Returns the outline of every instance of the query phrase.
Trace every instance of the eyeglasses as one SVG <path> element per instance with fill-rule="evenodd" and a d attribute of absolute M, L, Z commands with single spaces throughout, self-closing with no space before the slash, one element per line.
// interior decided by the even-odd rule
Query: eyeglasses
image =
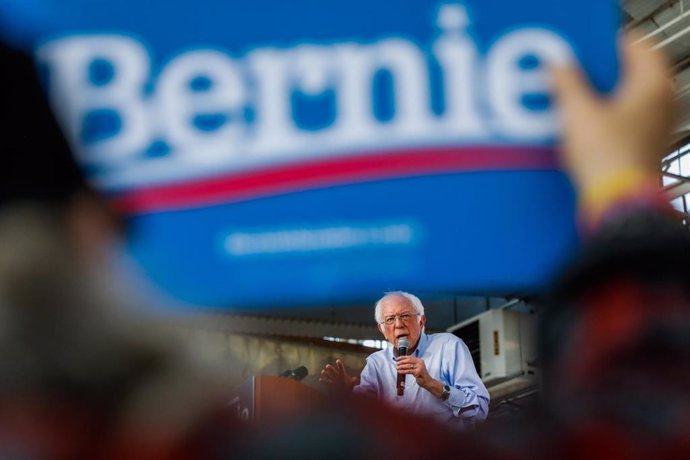
<path fill-rule="evenodd" d="M 407 312 L 396 315 L 392 315 L 385 318 L 380 324 L 385 324 L 386 326 L 390 326 L 394 324 L 397 318 L 398 318 L 405 324 L 409 323 L 414 317 L 420 316 L 420 313 L 415 313 Z"/>

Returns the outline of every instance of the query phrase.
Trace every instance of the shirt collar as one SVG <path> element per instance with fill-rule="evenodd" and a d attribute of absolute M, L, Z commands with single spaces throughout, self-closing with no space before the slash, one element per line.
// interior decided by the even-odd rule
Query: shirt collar
<path fill-rule="evenodd" d="M 423 355 L 428 345 L 428 338 L 427 334 L 423 331 L 422 330 L 417 348 L 415 349 L 414 356 L 417 357 Z"/>

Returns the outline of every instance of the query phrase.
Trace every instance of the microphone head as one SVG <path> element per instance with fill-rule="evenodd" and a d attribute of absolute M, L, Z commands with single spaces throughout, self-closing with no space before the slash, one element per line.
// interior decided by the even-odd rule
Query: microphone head
<path fill-rule="evenodd" d="M 404 349 L 406 354 L 406 351 L 409 347 L 409 341 L 408 337 L 404 336 L 398 339 L 398 350 L 400 351 Z"/>
<path fill-rule="evenodd" d="M 305 378 L 308 374 L 308 370 L 305 366 L 301 366 L 295 369 L 294 369 L 292 378 L 298 381 L 300 381 Z"/>
<path fill-rule="evenodd" d="M 292 369 L 288 369 L 277 375 L 280 377 L 284 377 L 291 378 L 293 375 L 293 371 Z"/>

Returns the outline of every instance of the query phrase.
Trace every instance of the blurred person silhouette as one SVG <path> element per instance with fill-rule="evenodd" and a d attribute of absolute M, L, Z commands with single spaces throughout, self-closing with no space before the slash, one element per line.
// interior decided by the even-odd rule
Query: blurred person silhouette
<path fill-rule="evenodd" d="M 159 336 L 151 318 L 131 317 L 121 295 L 130 287 L 114 283 L 112 247 L 123 227 L 84 180 L 47 105 L 30 58 L 17 51 L 0 44 L 0 108 L 2 115 L 0 122 L 0 348 L 0 458 L 64 459 L 125 458 L 205 458 L 206 449 L 223 450 L 233 421 L 224 412 L 222 403 L 228 390 L 219 371 L 178 348 L 173 351 L 170 338 Z"/>
<path fill-rule="evenodd" d="M 544 384 L 545 400 L 565 425 L 575 424 L 585 431 L 600 426 L 594 436 L 609 434 L 609 450 L 621 457 L 673 457 L 678 454 L 690 452 L 690 352 L 690 234 L 683 228 L 667 197 L 659 192 L 660 160 L 667 151 L 674 125 L 674 97 L 667 63 L 662 53 L 653 51 L 645 44 L 634 44 L 629 40 L 625 48 L 625 79 L 610 99 L 595 97 L 577 71 L 558 69 L 553 80 L 564 118 L 565 140 L 563 160 L 580 194 L 580 206 L 585 231 L 590 232 L 586 249 L 555 286 L 547 299 L 541 334 L 541 349 L 545 367 Z M 615 437 L 623 431 L 630 445 L 616 444 Z"/>
<path fill-rule="evenodd" d="M 449 333 L 427 334 L 424 329 L 426 318 L 423 305 L 419 298 L 407 292 L 395 291 L 386 294 L 376 302 L 374 315 L 379 331 L 393 347 L 378 351 L 368 357 L 364 368 L 359 376 L 350 376 L 341 360 L 337 360 L 334 366 L 328 363 L 320 373 L 320 382 L 352 391 L 356 394 L 371 395 L 392 406 L 411 413 L 428 416 L 451 427 L 461 428 L 486 419 L 489 405 L 489 394 L 477 373 L 468 348 L 462 340 Z M 405 382 L 402 396 L 397 390 L 400 376 L 413 376 Z M 400 339 L 407 338 L 406 355 L 399 356 Z"/>
<path fill-rule="evenodd" d="M 539 342 L 543 371 L 542 408 L 520 420 L 507 421 L 508 426 L 491 426 L 475 446 L 484 458 L 560 459 L 601 458 L 641 459 L 646 458 L 688 458 L 690 451 L 690 236 L 666 198 L 659 190 L 660 161 L 669 144 L 676 111 L 669 70 L 663 54 L 628 37 L 624 45 L 624 76 L 616 91 L 606 98 L 595 94 L 578 68 L 559 68 L 553 71 L 554 91 L 563 116 L 564 140 L 560 156 L 577 190 L 585 244 L 581 252 L 543 298 Z"/>

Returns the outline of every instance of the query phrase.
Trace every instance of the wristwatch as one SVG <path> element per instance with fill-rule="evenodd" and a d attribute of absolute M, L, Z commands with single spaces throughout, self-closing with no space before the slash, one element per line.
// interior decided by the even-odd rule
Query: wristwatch
<path fill-rule="evenodd" d="M 443 391 L 440 398 L 442 401 L 446 401 L 449 397 L 450 396 L 451 388 L 449 385 L 445 385 L 444 383 L 443 387 Z"/>

